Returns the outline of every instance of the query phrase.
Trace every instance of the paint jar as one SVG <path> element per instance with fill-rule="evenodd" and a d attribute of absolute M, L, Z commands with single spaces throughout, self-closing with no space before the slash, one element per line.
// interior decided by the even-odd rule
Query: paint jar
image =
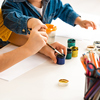
<path fill-rule="evenodd" d="M 100 54 L 100 49 L 97 49 L 96 51 L 99 56 Z"/>
<path fill-rule="evenodd" d="M 100 46 L 96 46 L 96 50 L 100 49 Z"/>
<path fill-rule="evenodd" d="M 67 47 L 67 52 L 66 59 L 71 59 L 72 57 L 72 49 L 68 48 Z"/>
<path fill-rule="evenodd" d="M 63 56 L 59 54 L 56 56 L 57 62 L 57 64 L 61 65 L 65 64 L 65 55 L 63 53 Z"/>
<path fill-rule="evenodd" d="M 75 39 L 68 39 L 68 47 L 75 46 Z"/>
<path fill-rule="evenodd" d="M 93 44 L 95 47 L 96 49 L 98 45 L 100 48 L 100 41 L 94 41 Z"/>
<path fill-rule="evenodd" d="M 78 47 L 74 46 L 70 47 L 72 50 L 72 57 L 77 57 L 78 55 Z"/>
<path fill-rule="evenodd" d="M 48 35 L 48 42 L 49 44 L 54 43 L 55 39 L 55 35 L 56 33 L 57 27 L 51 24 L 46 24 L 47 27 L 46 32 Z"/>
<path fill-rule="evenodd" d="M 91 45 L 87 46 L 86 50 L 89 51 L 94 51 L 95 50 L 95 46 L 94 45 Z"/>
<path fill-rule="evenodd" d="M 67 86 L 69 82 L 67 79 L 60 79 L 58 85 L 61 86 Z"/>

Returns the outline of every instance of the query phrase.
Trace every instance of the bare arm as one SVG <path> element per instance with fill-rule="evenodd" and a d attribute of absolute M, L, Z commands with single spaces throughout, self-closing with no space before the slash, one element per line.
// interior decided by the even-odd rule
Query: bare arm
<path fill-rule="evenodd" d="M 0 72 L 1 72 L 15 64 L 32 55 L 36 54 L 42 47 L 46 45 L 47 40 L 47 36 L 46 32 L 37 31 L 41 28 L 38 26 L 34 28 L 31 32 L 29 37 L 27 41 L 23 46 L 19 47 L 16 49 L 6 53 L 0 55 Z"/>
<path fill-rule="evenodd" d="M 28 40 L 29 36 L 19 35 L 18 34 L 14 34 L 11 36 L 10 40 L 14 44 L 19 46 L 24 45 L 26 42 Z M 55 52 L 50 48 L 47 45 L 43 47 L 39 52 L 49 57 L 54 61 L 54 63 L 56 63 L 56 55 L 55 55 Z M 64 50 L 64 54 L 66 55 L 66 53 L 67 51 L 66 51 L 67 50 L 65 46 L 59 43 L 56 42 L 56 43 L 51 44 L 55 48 L 61 52 L 61 49 L 63 49 Z M 41 31 L 44 31 L 45 32 L 45 29 L 41 29 Z M 21 40 L 19 41 L 19 40 Z M 40 31 L 40 30 L 39 30 Z"/>
<path fill-rule="evenodd" d="M 15 64 L 24 59 L 31 55 L 31 51 L 30 53 L 27 49 L 24 48 L 24 46 L 22 47 L 18 47 L 18 48 L 14 50 L 0 55 L 0 72 L 1 72 Z M 24 51 L 24 52 L 23 53 L 23 51 Z"/>
<path fill-rule="evenodd" d="M 19 46 L 21 46 L 25 44 L 29 37 L 29 34 L 25 35 L 20 35 L 13 32 L 12 33 L 9 38 L 8 41 L 13 44 Z"/>

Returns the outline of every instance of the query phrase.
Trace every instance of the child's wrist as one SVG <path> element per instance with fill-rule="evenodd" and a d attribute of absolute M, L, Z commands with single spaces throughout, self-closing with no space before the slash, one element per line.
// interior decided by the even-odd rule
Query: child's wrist
<path fill-rule="evenodd" d="M 31 18 L 29 19 L 28 19 L 27 23 L 27 27 L 28 29 L 32 29 L 33 27 L 32 28 L 33 24 L 34 23 L 35 23 L 37 19 L 35 18 Z"/>
<path fill-rule="evenodd" d="M 80 22 L 83 20 L 79 17 L 77 17 L 74 24 L 80 25 Z"/>

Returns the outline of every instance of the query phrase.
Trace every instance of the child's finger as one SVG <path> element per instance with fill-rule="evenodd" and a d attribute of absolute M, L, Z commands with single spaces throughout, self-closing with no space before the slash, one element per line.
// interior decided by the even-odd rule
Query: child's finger
<path fill-rule="evenodd" d="M 40 32 L 41 35 L 47 38 L 48 38 L 48 34 L 47 36 L 46 32 Z"/>
<path fill-rule="evenodd" d="M 41 31 L 47 32 L 46 31 L 46 29 L 42 28 L 38 30 Z"/>
<path fill-rule="evenodd" d="M 56 56 L 53 54 L 51 54 L 50 57 L 53 61 L 55 64 L 57 61 Z"/>
<path fill-rule="evenodd" d="M 90 21 L 89 21 L 87 25 L 87 27 L 92 27 L 94 31 L 95 28 L 96 30 L 96 26 L 94 22 Z"/>
<path fill-rule="evenodd" d="M 91 21 L 90 23 L 89 21 L 90 26 L 94 29 L 92 30 L 96 29 L 96 27 L 95 23 Z M 89 25 L 88 26 L 89 28 Z"/>
<path fill-rule="evenodd" d="M 41 27 L 43 29 L 47 29 L 47 27 L 44 23 Z"/>
<path fill-rule="evenodd" d="M 97 29 L 96 28 L 96 24 L 93 22 L 92 21 L 93 25 L 93 30 Z"/>
<path fill-rule="evenodd" d="M 86 25 L 81 26 L 86 29 L 88 29 L 88 26 Z"/>
<path fill-rule="evenodd" d="M 46 42 L 44 43 L 47 43 L 48 38 L 41 35 L 42 39 Z"/>
<path fill-rule="evenodd" d="M 57 49 L 58 47 L 60 51 L 63 50 L 63 51 L 66 56 L 67 52 L 67 48 L 63 45 L 59 43 L 56 43 L 56 45 L 58 45 Z"/>
<path fill-rule="evenodd" d="M 93 26 L 92 22 L 89 21 L 87 22 L 82 26 L 86 29 L 88 29 L 88 27 L 93 27 Z"/>

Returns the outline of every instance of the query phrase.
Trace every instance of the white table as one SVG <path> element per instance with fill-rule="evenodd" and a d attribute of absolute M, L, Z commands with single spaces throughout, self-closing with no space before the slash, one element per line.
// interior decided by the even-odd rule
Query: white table
<path fill-rule="evenodd" d="M 80 41 L 81 40 L 76 40 L 76 47 L 77 45 L 79 49 L 79 53 L 78 57 L 74 58 L 73 58 L 70 60 L 66 60 L 64 65 L 58 65 L 53 63 L 50 59 L 43 64 L 31 70 L 15 79 L 9 82 L 4 80 L 0 79 L 0 100 L 83 100 L 84 94 L 85 81 L 85 77 L 84 73 L 85 73 L 84 69 L 80 61 L 80 56 L 87 51 L 86 50 L 87 45 L 93 44 L 93 41 L 88 41 L 84 40 Z M 69 82 L 68 86 L 64 87 L 58 86 L 58 83 L 59 79 L 68 79 L 69 81 Z M 67 46 L 67 39 L 69 38 L 56 37 L 56 41 L 58 41 Z M 62 23 L 60 24 L 56 23 L 55 25 L 58 25 L 64 32 L 62 32 L 62 34 L 65 33 L 66 27 L 64 23 L 63 23 L 63 27 L 62 25 Z M 60 25 L 62 26 L 61 28 L 60 26 Z M 90 16 L 89 19 L 91 18 Z M 72 31 L 71 28 L 70 30 Z M 1 6 L 1 2 L 0 4 Z M 62 28 L 64 28 L 63 30 Z M 68 31 L 68 28 L 67 29 Z"/>
<path fill-rule="evenodd" d="M 51 59 L 50 59 L 44 63 L 20 76 L 13 80 L 9 82 L 4 80 L 0 79 L 0 100 L 83 100 L 84 94 L 85 80 L 84 69 L 80 61 L 80 56 L 87 51 L 86 50 L 87 45 L 90 45 L 94 42 L 90 41 L 82 40 L 83 41 L 77 40 L 76 41 L 76 46 L 79 48 L 78 57 L 73 58 L 70 60 L 66 60 L 64 65 L 58 65 L 53 63 Z M 69 81 L 69 82 L 68 86 L 64 87 L 59 86 L 58 83 L 59 79 L 68 79 Z M 56 41 L 58 41 L 66 46 L 67 46 L 67 42 L 68 38 L 56 37 Z"/>

